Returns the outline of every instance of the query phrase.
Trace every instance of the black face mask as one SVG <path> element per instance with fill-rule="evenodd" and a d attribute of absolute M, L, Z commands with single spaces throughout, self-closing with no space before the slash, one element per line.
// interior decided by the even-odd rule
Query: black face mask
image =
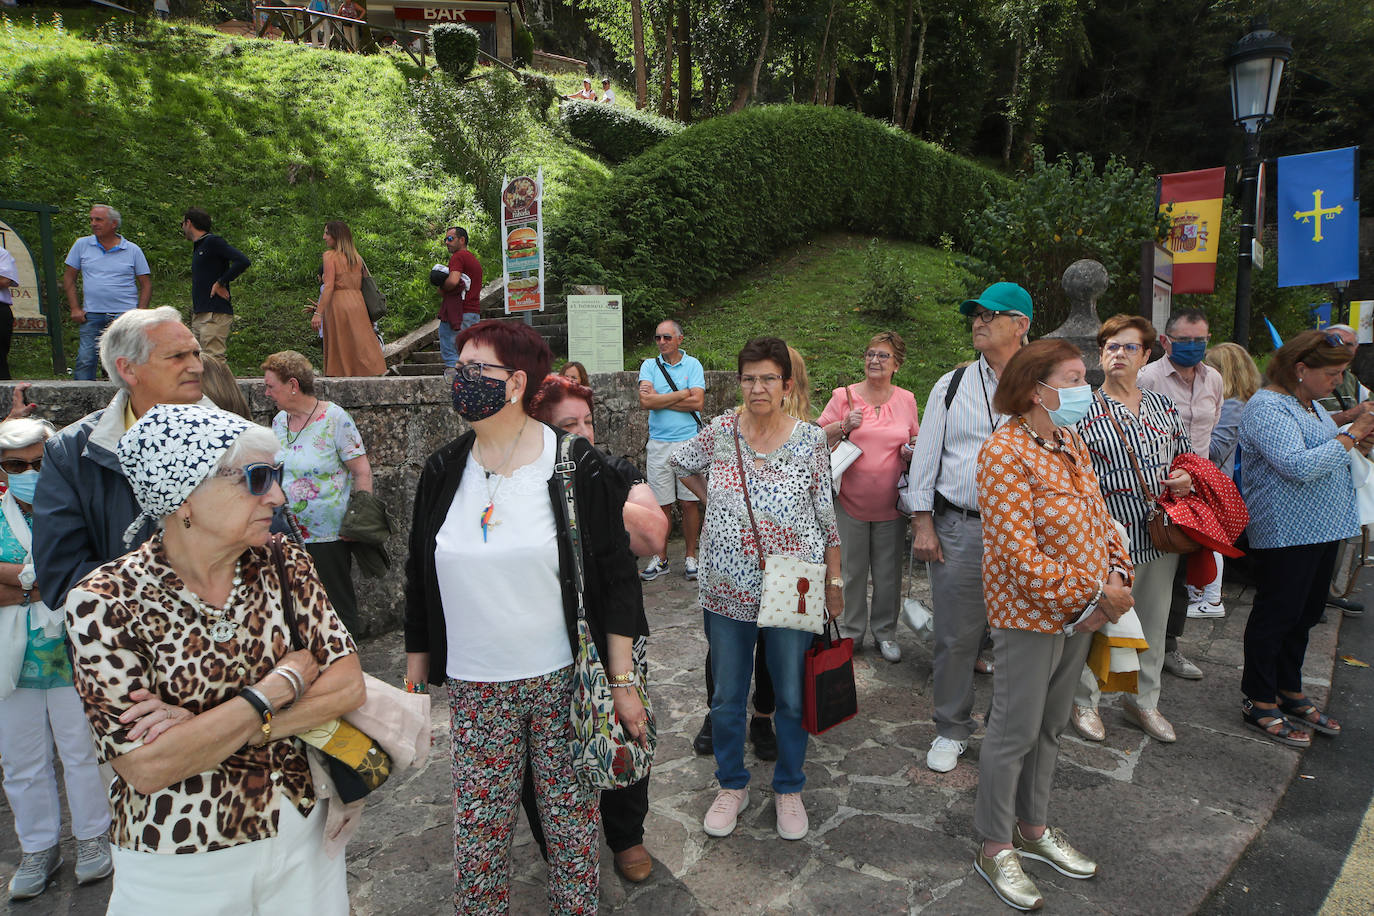
<path fill-rule="evenodd" d="M 453 407 L 467 422 L 477 422 L 488 418 L 500 412 L 507 403 L 505 380 L 480 377 L 474 381 L 467 381 L 460 375 L 454 379 L 452 390 Z"/>

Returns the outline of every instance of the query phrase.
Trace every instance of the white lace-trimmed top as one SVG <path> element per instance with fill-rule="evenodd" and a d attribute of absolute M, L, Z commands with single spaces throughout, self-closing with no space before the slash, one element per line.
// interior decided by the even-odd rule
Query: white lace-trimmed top
<path fill-rule="evenodd" d="M 460 485 L 436 538 L 435 566 L 446 624 L 448 678 L 476 682 L 504 682 L 548 674 L 572 663 L 560 587 L 557 526 L 547 487 L 555 464 L 556 438 L 552 429 L 544 428 L 544 450 L 538 459 L 516 470 L 511 477 L 490 476 L 476 460 L 476 448 L 470 454 Z M 481 519 L 490 499 L 494 507 L 484 542 Z"/>

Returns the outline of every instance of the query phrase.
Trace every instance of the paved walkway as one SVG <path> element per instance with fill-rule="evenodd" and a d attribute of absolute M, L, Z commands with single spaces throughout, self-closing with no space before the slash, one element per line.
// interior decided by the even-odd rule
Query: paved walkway
<path fill-rule="evenodd" d="M 978 737 L 953 773 L 938 775 L 925 768 L 924 755 L 932 739 L 929 648 L 901 628 L 902 663 L 889 665 L 870 647 L 856 661 L 861 714 L 810 744 L 805 795 L 813 830 L 802 842 L 784 842 L 774 833 L 769 764 L 747 757 L 753 777 L 751 804 L 734 836 L 707 838 L 699 823 L 714 794 L 713 760 L 694 755 L 690 744 L 706 708 L 702 672 L 705 649 L 695 587 L 676 572 L 644 587 L 651 628 L 652 693 L 661 729 L 645 842 L 657 861 L 650 879 L 638 886 L 623 882 L 613 871 L 608 850 L 602 856 L 602 912 L 620 914 L 964 914 L 1008 912 L 973 871 L 972 809 L 977 777 Z M 1280 796 L 1297 773 L 1302 754 L 1265 740 L 1243 726 L 1239 712 L 1241 647 L 1249 597 L 1227 590 L 1227 619 L 1190 622 L 1182 646 L 1207 675 L 1194 683 L 1167 676 L 1160 706 L 1180 735 L 1175 745 L 1160 745 L 1125 723 L 1112 696 L 1103 701 L 1108 740 L 1095 746 L 1066 735 L 1052 799 L 1051 820 L 1102 864 L 1103 874 L 1090 882 L 1071 881 L 1033 863 L 1027 867 L 1046 896 L 1047 912 L 1067 914 L 1173 914 L 1193 911 L 1267 822 Z M 451 828 L 446 706 L 436 697 L 434 720 L 436 750 L 426 767 L 383 789 L 349 848 L 349 885 L 356 915 L 451 913 Z M 544 868 L 521 817 L 514 853 L 513 914 L 545 913 Z M 0 913 L 102 913 L 107 886 L 74 889 L 69 864 L 59 883 L 39 900 Z M 1313 630 L 1307 674 L 1312 696 L 1325 700 L 1340 615 Z M 401 638 L 392 633 L 362 646 L 366 669 L 398 680 L 404 667 Z M 10 815 L 0 811 L 0 876 L 9 876 L 18 857 Z M 977 710 L 987 709 L 992 679 L 979 676 Z"/>

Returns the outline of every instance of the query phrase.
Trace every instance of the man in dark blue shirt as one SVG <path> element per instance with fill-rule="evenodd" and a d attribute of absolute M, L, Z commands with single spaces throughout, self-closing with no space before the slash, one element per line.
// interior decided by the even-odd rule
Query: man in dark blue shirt
<path fill-rule="evenodd" d="M 192 266 L 192 293 L 193 313 L 191 328 L 204 354 L 225 358 L 233 314 L 228 285 L 251 265 L 250 259 L 210 230 L 212 225 L 208 211 L 193 206 L 186 211 L 182 225 L 184 236 L 193 243 Z"/>

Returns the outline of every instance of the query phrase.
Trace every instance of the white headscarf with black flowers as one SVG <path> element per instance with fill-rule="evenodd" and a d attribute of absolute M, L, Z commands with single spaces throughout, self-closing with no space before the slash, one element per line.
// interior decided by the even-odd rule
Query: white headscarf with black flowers
<path fill-rule="evenodd" d="M 252 424 L 238 415 L 202 405 L 161 404 L 153 407 L 121 437 L 116 449 L 117 457 L 143 511 L 125 530 L 123 538 L 126 547 L 132 547 L 138 533 L 147 521 L 160 521 L 180 508 L 195 488 L 211 474 L 222 457 Z"/>

